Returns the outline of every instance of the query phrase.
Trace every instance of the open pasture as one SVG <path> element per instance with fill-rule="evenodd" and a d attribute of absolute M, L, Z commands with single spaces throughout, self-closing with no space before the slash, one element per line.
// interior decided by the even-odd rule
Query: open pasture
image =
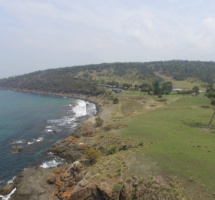
<path fill-rule="evenodd" d="M 124 137 L 129 137 L 136 140 L 145 140 L 144 144 L 145 148 L 142 153 L 144 162 L 148 156 L 150 161 L 156 162 L 159 169 L 159 174 L 176 176 L 187 181 L 191 184 L 194 183 L 212 194 L 215 190 L 215 130 L 213 125 L 210 130 L 206 130 L 206 126 L 209 121 L 212 114 L 212 108 L 210 107 L 210 102 L 208 98 L 203 96 L 194 96 L 169 95 L 162 97 L 168 100 L 167 102 L 158 103 L 157 109 L 149 109 L 146 107 L 147 103 L 143 104 L 140 110 L 136 107 L 139 111 L 138 115 L 124 116 L 127 127 L 121 130 L 121 135 Z M 125 101 L 121 101 L 121 108 L 125 108 L 125 104 L 129 104 L 128 110 L 134 108 L 138 99 L 139 103 L 142 100 L 137 98 L 132 101 L 133 96 L 128 95 L 126 100 L 126 94 L 124 94 Z M 143 101 L 147 100 L 142 95 Z M 154 102 L 157 99 L 153 99 Z M 123 113 L 128 113 L 128 111 Z M 148 164 L 150 167 L 150 162 Z"/>

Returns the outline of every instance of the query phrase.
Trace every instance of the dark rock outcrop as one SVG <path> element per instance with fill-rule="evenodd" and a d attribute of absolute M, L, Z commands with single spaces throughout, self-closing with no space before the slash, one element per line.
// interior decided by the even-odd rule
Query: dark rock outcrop
<path fill-rule="evenodd" d="M 51 146 L 48 151 L 53 153 L 58 156 L 64 159 L 68 162 L 73 162 L 77 160 L 82 156 L 83 152 L 79 145 L 75 144 L 74 143 L 67 140 L 64 140 Z"/>
<path fill-rule="evenodd" d="M 6 185 L 0 189 L 0 194 L 4 196 L 10 194 L 13 189 L 15 188 L 14 183 L 10 183 Z"/>
<path fill-rule="evenodd" d="M 10 152 L 13 153 L 18 153 L 22 151 L 23 149 L 23 147 L 21 146 L 13 146 L 12 148 L 11 146 Z"/>
<path fill-rule="evenodd" d="M 56 179 L 54 176 L 50 176 L 52 177 L 48 177 L 47 182 L 47 183 L 51 184 L 55 183 Z"/>
<path fill-rule="evenodd" d="M 47 200 L 49 199 L 54 200 L 58 200 L 58 198 L 57 197 L 52 195 L 53 187 L 55 186 L 47 184 L 46 179 L 47 181 L 47 178 L 50 174 L 51 173 L 57 169 L 55 168 L 46 169 L 39 167 L 37 168 L 29 168 L 24 170 L 18 175 L 14 181 L 13 185 L 14 186 L 12 187 L 17 189 L 15 193 L 11 196 L 10 200 Z"/>

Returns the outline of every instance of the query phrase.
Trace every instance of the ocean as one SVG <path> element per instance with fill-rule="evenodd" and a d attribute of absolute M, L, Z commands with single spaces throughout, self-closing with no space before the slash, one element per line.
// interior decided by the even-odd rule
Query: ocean
<path fill-rule="evenodd" d="M 0 186 L 11 181 L 15 176 L 25 168 L 31 166 L 52 167 L 63 161 L 61 159 L 51 154 L 46 152 L 51 145 L 61 140 L 69 135 L 80 126 L 81 121 L 96 114 L 96 108 L 95 104 L 85 101 L 71 98 L 50 96 L 16 92 L 12 91 L 0 90 L 0 167 Z M 11 153 L 11 147 L 21 146 L 22 151 L 18 153 Z"/>

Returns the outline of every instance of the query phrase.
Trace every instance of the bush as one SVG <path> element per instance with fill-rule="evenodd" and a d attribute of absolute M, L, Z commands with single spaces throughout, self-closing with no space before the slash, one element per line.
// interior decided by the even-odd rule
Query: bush
<path fill-rule="evenodd" d="M 113 185 L 112 191 L 118 193 L 121 191 L 122 187 L 122 186 L 118 184 L 114 184 L 116 185 Z"/>
<path fill-rule="evenodd" d="M 138 146 L 143 146 L 144 144 L 145 143 L 142 142 L 138 143 Z"/>
<path fill-rule="evenodd" d="M 102 155 L 101 151 L 100 151 L 96 149 L 91 147 L 92 148 L 88 148 L 85 152 L 86 157 L 92 162 L 94 162 L 98 160 Z"/>
<path fill-rule="evenodd" d="M 111 129 L 111 125 L 108 125 L 104 127 L 104 131 L 110 131 Z"/>
<path fill-rule="evenodd" d="M 117 148 L 115 147 L 113 147 L 109 149 L 106 154 L 107 155 L 113 154 L 117 152 Z"/>
<path fill-rule="evenodd" d="M 102 146 L 101 145 L 98 149 L 104 154 L 106 153 L 106 149 Z"/>
<path fill-rule="evenodd" d="M 114 99 L 112 95 L 109 97 L 109 100 L 113 100 Z"/>
<path fill-rule="evenodd" d="M 119 102 L 118 98 L 114 98 L 113 100 L 113 104 L 117 104 Z"/>
<path fill-rule="evenodd" d="M 102 126 L 104 121 L 99 117 L 98 117 L 95 119 L 96 123 L 96 127 L 101 127 Z"/>

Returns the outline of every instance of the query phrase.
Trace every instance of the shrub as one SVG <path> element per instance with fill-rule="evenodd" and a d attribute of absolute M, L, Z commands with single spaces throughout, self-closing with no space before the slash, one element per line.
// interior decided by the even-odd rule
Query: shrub
<path fill-rule="evenodd" d="M 113 185 L 112 191 L 118 193 L 121 191 L 122 187 L 122 186 L 118 184 L 114 184 L 116 185 Z"/>
<path fill-rule="evenodd" d="M 96 123 L 96 127 L 101 127 L 102 126 L 104 121 L 99 117 L 98 117 L 95 119 Z"/>
<path fill-rule="evenodd" d="M 145 144 L 143 142 L 139 142 L 138 145 L 139 146 L 143 146 Z"/>
<path fill-rule="evenodd" d="M 111 125 L 108 125 L 104 127 L 104 131 L 110 131 L 111 129 Z"/>
<path fill-rule="evenodd" d="M 109 149 L 106 154 L 107 155 L 113 154 L 117 152 L 117 148 L 115 147 L 113 147 Z"/>
<path fill-rule="evenodd" d="M 118 98 L 114 98 L 113 100 L 113 104 L 117 104 L 119 102 Z"/>
<path fill-rule="evenodd" d="M 106 149 L 102 146 L 101 145 L 98 149 L 103 153 L 105 154 L 106 153 Z"/>
<path fill-rule="evenodd" d="M 114 99 L 112 95 L 109 97 L 109 100 L 113 100 Z"/>
<path fill-rule="evenodd" d="M 101 151 L 100 151 L 96 149 L 91 147 L 92 148 L 88 148 L 85 152 L 86 157 L 92 162 L 97 161 L 102 155 Z"/>

